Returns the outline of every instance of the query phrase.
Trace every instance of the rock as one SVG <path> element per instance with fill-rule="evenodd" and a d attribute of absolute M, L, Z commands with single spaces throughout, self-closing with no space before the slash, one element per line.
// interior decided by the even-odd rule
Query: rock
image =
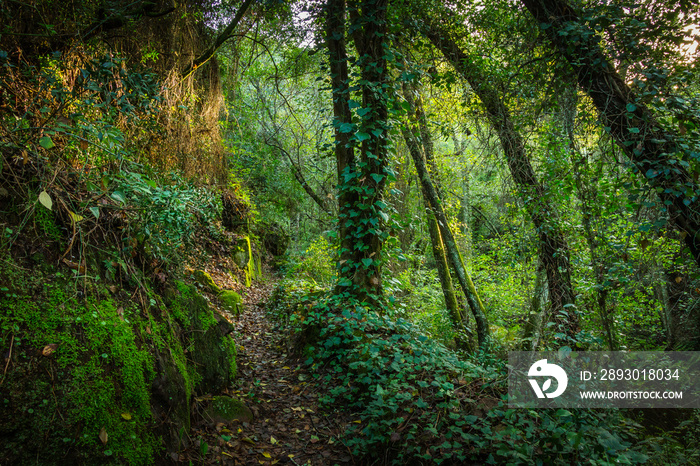
<path fill-rule="evenodd" d="M 242 300 L 241 296 L 237 292 L 230 290 L 223 290 L 219 297 L 221 301 L 224 308 L 230 312 L 235 315 L 239 315 L 242 310 Z"/>
<path fill-rule="evenodd" d="M 219 295 L 222 291 L 220 287 L 216 284 L 212 278 L 207 272 L 200 270 L 195 270 L 193 273 L 195 279 L 202 287 L 215 294 Z"/>
<path fill-rule="evenodd" d="M 224 227 L 230 231 L 235 232 L 248 231 L 250 219 L 250 203 L 230 192 L 225 192 L 221 194 L 222 206 L 222 223 Z"/>
<path fill-rule="evenodd" d="M 282 256 L 288 248 L 291 241 L 290 235 L 279 225 L 275 223 L 271 223 L 262 225 L 260 235 L 263 241 L 263 245 L 267 251 L 275 257 Z"/>
<path fill-rule="evenodd" d="M 245 278 L 246 286 L 250 287 L 252 283 L 252 279 L 256 278 L 256 270 L 249 236 L 244 236 L 237 239 L 233 255 L 234 262 L 245 272 Z"/>
<path fill-rule="evenodd" d="M 230 423 L 236 420 L 244 422 L 251 422 L 254 418 L 252 411 L 240 400 L 226 396 L 218 396 L 212 398 L 210 405 L 204 410 L 204 417 L 209 420 L 215 423 L 223 422 L 224 423 Z"/>

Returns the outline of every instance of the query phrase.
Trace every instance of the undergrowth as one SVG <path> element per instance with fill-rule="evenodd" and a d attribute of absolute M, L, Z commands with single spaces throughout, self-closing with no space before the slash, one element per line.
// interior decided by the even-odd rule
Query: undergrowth
<path fill-rule="evenodd" d="M 464 360 L 440 343 L 422 334 L 418 327 L 404 319 L 394 319 L 345 298 L 319 294 L 304 294 L 299 282 L 293 285 L 283 281 L 272 301 L 272 310 L 277 317 L 284 316 L 286 307 L 294 318 L 285 317 L 287 325 L 304 340 L 303 353 L 317 380 L 330 388 L 322 400 L 329 407 L 343 405 L 354 412 L 360 422 L 348 426 L 343 440 L 354 455 L 376 464 L 462 464 L 466 462 L 482 464 L 631 464 L 645 462 L 646 456 L 632 447 L 635 439 L 635 428 L 624 423 L 618 411 L 508 409 L 507 404 L 506 367 L 504 361 L 490 353 L 477 353 Z"/>

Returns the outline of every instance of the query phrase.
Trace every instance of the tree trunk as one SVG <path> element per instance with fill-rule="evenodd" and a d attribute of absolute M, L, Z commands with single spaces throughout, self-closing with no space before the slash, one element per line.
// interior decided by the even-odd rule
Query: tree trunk
<path fill-rule="evenodd" d="M 523 4 L 529 11 L 571 67 L 580 86 L 591 98 L 599 113 L 605 128 L 633 164 L 635 171 L 646 177 L 647 185 L 657 193 L 661 201 L 661 211 L 668 213 L 670 220 L 679 230 L 696 264 L 700 265 L 700 202 L 696 195 L 700 188 L 687 169 L 688 151 L 679 146 L 677 134 L 669 132 L 660 125 L 649 108 L 639 101 L 605 56 L 599 43 L 598 35 L 582 22 L 577 13 L 564 0 L 522 0 Z"/>
<path fill-rule="evenodd" d="M 490 122 L 497 132 L 512 176 L 518 188 L 521 197 L 537 231 L 539 242 L 540 257 L 546 271 L 552 315 L 571 339 L 574 339 L 579 330 L 578 318 L 571 306 L 575 304 L 575 296 L 570 277 L 570 268 L 568 246 L 562 231 L 559 227 L 556 212 L 547 200 L 545 190 L 536 178 L 533 168 L 525 152 L 525 144 L 519 133 L 515 129 L 508 110 L 496 91 L 490 84 L 490 78 L 483 76 L 481 71 L 449 36 L 448 31 L 432 24 L 425 34 L 470 85 L 483 104 Z"/>
<path fill-rule="evenodd" d="M 521 348 L 524 351 L 536 351 L 542 335 L 542 330 L 544 319 L 546 312 L 542 303 L 546 298 L 547 293 L 546 286 L 545 270 L 542 263 L 538 260 L 534 289 L 530 303 L 528 319 L 523 331 L 523 340 Z"/>
<path fill-rule="evenodd" d="M 432 252 L 435 259 L 446 307 L 450 315 L 454 328 L 459 331 L 465 328 L 462 314 L 460 310 L 450 272 L 443 241 L 439 226 L 430 204 L 425 188 L 421 184 L 421 190 L 426 208 L 426 220 L 431 241 Z M 427 159 L 426 155 L 432 152 L 432 139 L 424 120 L 420 121 L 417 105 L 411 95 L 408 86 L 404 84 L 403 89 L 406 100 L 409 104 L 409 121 L 413 119 L 419 119 L 419 129 L 402 126 L 401 131 L 412 158 Z M 417 140 L 415 132 L 421 133 L 421 145 Z M 455 342 L 460 347 L 466 346 L 457 338 Z"/>
<path fill-rule="evenodd" d="M 350 98 L 348 64 L 348 60 L 345 42 L 345 0 L 328 0 L 326 7 L 327 20 L 326 41 L 329 52 L 329 65 L 333 99 L 335 152 L 338 182 L 339 253 L 338 272 L 339 281 L 336 287 L 336 294 L 348 289 L 348 282 L 352 283 L 352 276 L 354 272 L 352 265 L 357 262 L 357 258 L 354 240 L 351 234 L 351 221 L 354 205 L 358 203 L 359 198 L 349 181 L 357 177 L 354 150 L 354 145 L 350 138 L 352 133 L 347 129 L 352 127 L 352 118 L 349 102 Z"/>
<path fill-rule="evenodd" d="M 409 146 L 409 151 L 413 159 L 424 194 L 436 219 L 441 232 L 449 261 L 457 277 L 470 309 L 475 318 L 478 342 L 480 347 L 487 348 L 489 343 L 490 333 L 488 321 L 481 301 L 478 296 L 474 285 L 464 266 L 462 258 L 442 208 L 442 204 L 428 172 L 424 158 L 420 152 L 414 137 L 407 129 L 403 128 L 405 138 Z M 414 107 L 410 101 L 409 106 Z"/>
<path fill-rule="evenodd" d="M 388 104 L 384 87 L 387 80 L 387 65 L 384 50 L 387 0 L 374 0 L 352 1 L 350 7 L 353 38 L 359 57 L 355 63 L 361 71 L 362 108 L 358 109 L 358 123 L 353 124 L 351 111 L 347 56 L 345 45 L 345 0 L 328 0 L 326 40 L 330 57 L 330 67 L 334 107 L 335 149 L 338 169 L 340 257 L 339 264 L 339 277 L 335 293 L 349 295 L 361 301 L 377 303 L 382 293 L 380 256 L 383 242 L 387 237 L 382 224 L 387 218 L 383 196 L 387 178 L 390 172 L 387 162 L 388 126 Z M 355 158 L 355 149 L 359 150 L 359 158 Z"/>

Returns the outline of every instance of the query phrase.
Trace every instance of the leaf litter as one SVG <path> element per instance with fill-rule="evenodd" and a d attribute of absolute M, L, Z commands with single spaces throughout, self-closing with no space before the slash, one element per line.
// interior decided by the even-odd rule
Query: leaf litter
<path fill-rule="evenodd" d="M 238 352 L 237 358 L 238 374 L 233 386 L 225 394 L 243 401 L 255 415 L 251 422 L 237 421 L 215 424 L 205 419 L 195 422 L 190 433 L 190 447 L 178 456 L 178 460 L 198 464 L 251 465 L 255 464 L 270 465 L 278 464 L 293 465 L 350 465 L 356 463 L 340 438 L 351 420 L 348 415 L 339 411 L 329 412 L 327 408 L 320 409 L 318 399 L 324 392 L 324 387 L 316 382 L 301 361 L 286 354 L 286 334 L 275 332 L 266 315 L 265 305 L 274 287 L 274 283 L 255 283 L 252 288 L 241 290 L 244 295 L 244 309 L 240 316 L 234 316 L 223 309 L 216 309 L 233 324 L 236 330 L 234 337 Z M 206 402 L 207 397 L 198 397 L 197 402 Z"/>

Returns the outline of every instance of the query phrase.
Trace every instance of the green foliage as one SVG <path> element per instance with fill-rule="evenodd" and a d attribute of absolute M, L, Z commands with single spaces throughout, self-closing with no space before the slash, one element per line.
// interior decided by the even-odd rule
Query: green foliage
<path fill-rule="evenodd" d="M 322 287 L 329 287 L 336 281 L 336 269 L 335 265 L 336 255 L 334 248 L 325 237 L 319 236 L 313 240 L 306 250 L 297 258 L 291 257 L 288 259 L 289 265 L 286 274 L 289 278 L 293 277 L 298 279 L 310 281 Z"/>
<path fill-rule="evenodd" d="M 221 216 L 221 207 L 219 198 L 212 191 L 186 184 L 176 175 L 172 175 L 172 185 L 160 185 L 137 172 L 127 171 L 114 178 L 117 188 L 111 194 L 112 199 L 122 202 L 128 207 L 132 208 L 136 211 L 128 225 L 129 236 L 137 239 L 138 244 L 149 256 L 176 268 L 180 264 L 182 255 L 192 249 L 195 232 L 202 228 L 213 230 L 213 221 Z"/>
<path fill-rule="evenodd" d="M 357 419 L 346 432 L 344 441 L 354 454 L 362 458 L 386 458 L 392 465 L 427 461 L 434 463 L 530 464 L 546 460 L 548 464 L 568 464 L 589 461 L 599 464 L 614 464 L 622 458 L 630 464 L 645 462 L 645 457 L 630 448 L 631 432 L 620 428 L 616 413 L 604 414 L 581 410 L 510 410 L 506 408 L 505 385 L 506 371 L 504 362 L 486 354 L 477 354 L 469 361 L 460 360 L 457 354 L 422 334 L 417 327 L 402 319 L 395 320 L 365 307 L 332 297 L 321 301 L 287 292 L 282 287 L 276 291 L 278 305 L 287 303 L 304 315 L 290 322 L 295 330 L 305 337 L 307 361 L 319 381 L 332 387 L 321 401 L 329 406 L 345 405 Z"/>

